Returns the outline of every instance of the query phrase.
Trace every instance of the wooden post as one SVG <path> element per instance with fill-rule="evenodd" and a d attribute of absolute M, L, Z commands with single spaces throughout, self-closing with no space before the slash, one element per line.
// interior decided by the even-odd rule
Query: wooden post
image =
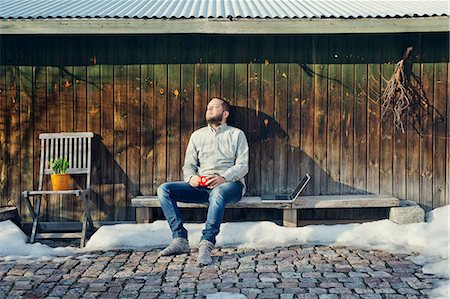
<path fill-rule="evenodd" d="M 136 222 L 139 223 L 149 223 L 153 222 L 152 212 L 152 208 L 138 207 L 136 209 Z"/>
<path fill-rule="evenodd" d="M 288 227 L 297 227 L 297 209 L 283 209 L 283 226 Z"/>

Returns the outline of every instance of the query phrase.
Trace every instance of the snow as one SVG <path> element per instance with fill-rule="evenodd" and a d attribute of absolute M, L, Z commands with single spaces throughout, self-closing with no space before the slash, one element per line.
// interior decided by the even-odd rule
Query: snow
<path fill-rule="evenodd" d="M 9 220 L 0 222 L 0 258 L 4 260 L 11 260 L 19 258 L 40 258 L 47 259 L 54 256 L 68 256 L 73 255 L 76 251 L 76 249 L 69 247 L 52 248 L 46 245 L 38 243 L 30 244 L 26 243 L 28 238 L 22 230 Z"/>
<path fill-rule="evenodd" d="M 387 220 L 383 220 L 359 224 L 323 225 L 313 225 L 296 228 L 286 228 L 267 221 L 255 222 L 223 223 L 221 227 L 221 232 L 218 237 L 216 245 L 224 247 L 269 248 L 302 244 L 313 244 L 343 246 L 366 249 L 379 249 L 394 253 L 416 253 L 409 258 L 414 262 L 423 266 L 423 272 L 437 275 L 450 279 L 450 264 L 449 260 L 450 250 L 449 222 L 450 218 L 450 205 L 433 210 L 427 214 L 426 222 L 403 225 L 399 225 Z M 91 238 L 83 250 L 69 247 L 63 248 L 52 248 L 38 243 L 32 244 L 26 244 L 26 235 L 10 221 L 0 222 L 0 259 L 13 259 L 21 257 L 34 258 L 46 258 L 58 256 L 67 256 L 82 252 L 87 255 L 93 250 L 133 249 L 146 250 L 158 247 L 165 247 L 171 240 L 171 235 L 169 227 L 166 221 L 159 221 L 149 224 L 120 224 L 108 226 L 102 226 Z M 203 224 L 185 224 L 189 234 L 190 245 L 195 248 L 200 240 Z M 432 291 L 432 298 L 449 298 L 450 290 L 450 280 L 446 280 L 441 286 Z M 208 298 L 230 298 L 236 294 L 217 293 L 217 297 Z"/>

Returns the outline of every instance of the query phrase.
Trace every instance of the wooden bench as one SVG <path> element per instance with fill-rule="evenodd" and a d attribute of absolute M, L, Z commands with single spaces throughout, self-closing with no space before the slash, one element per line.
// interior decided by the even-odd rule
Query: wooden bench
<path fill-rule="evenodd" d="M 297 210 L 304 209 L 362 208 L 377 208 L 381 207 L 386 208 L 395 207 L 399 206 L 399 199 L 389 195 L 371 194 L 366 194 L 362 195 L 332 195 L 310 196 L 302 196 L 294 203 L 283 203 L 265 202 L 261 200 L 261 197 L 243 197 L 238 203 L 227 205 L 227 208 L 260 208 L 283 209 L 283 225 L 287 227 L 297 227 Z M 138 223 L 152 221 L 148 208 L 153 208 L 160 207 L 160 203 L 157 196 L 138 196 L 132 199 L 132 206 L 137 208 L 136 213 L 136 219 Z M 206 208 L 209 204 L 189 203 L 178 202 L 178 207 L 183 208 Z"/>

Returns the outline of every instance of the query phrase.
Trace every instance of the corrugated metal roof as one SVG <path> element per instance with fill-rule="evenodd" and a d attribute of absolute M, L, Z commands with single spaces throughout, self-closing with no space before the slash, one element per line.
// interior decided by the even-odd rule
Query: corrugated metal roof
<path fill-rule="evenodd" d="M 257 18 L 280 19 L 307 18 L 379 18 L 404 17 L 449 16 L 449 3 L 445 0 L 416 1 L 402 0 L 277 0 L 142 0 L 1 0 L 0 7 L 0 18 L 4 19 L 77 18 L 121 18 L 154 19 L 219 18 L 246 18 L 253 19 Z"/>

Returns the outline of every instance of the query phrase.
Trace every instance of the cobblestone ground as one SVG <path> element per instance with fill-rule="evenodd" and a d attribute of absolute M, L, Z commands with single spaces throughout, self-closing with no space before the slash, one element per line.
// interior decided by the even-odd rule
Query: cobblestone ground
<path fill-rule="evenodd" d="M 422 274 L 421 267 L 405 259 L 406 255 L 394 255 L 381 251 L 354 250 L 343 247 L 313 246 L 295 246 L 266 250 L 223 248 L 213 250 L 213 265 L 201 268 L 196 265 L 197 249 L 193 249 L 192 253 L 173 257 L 157 257 L 158 250 L 144 251 L 119 251 L 97 252 L 65 258 L 58 258 L 50 261 L 34 260 L 18 260 L 10 261 L 0 260 L 0 298 L 204 298 L 206 294 L 219 292 L 232 292 L 244 294 L 249 298 L 318 298 L 322 299 L 343 298 L 428 298 L 427 294 L 440 279 L 434 276 Z"/>

